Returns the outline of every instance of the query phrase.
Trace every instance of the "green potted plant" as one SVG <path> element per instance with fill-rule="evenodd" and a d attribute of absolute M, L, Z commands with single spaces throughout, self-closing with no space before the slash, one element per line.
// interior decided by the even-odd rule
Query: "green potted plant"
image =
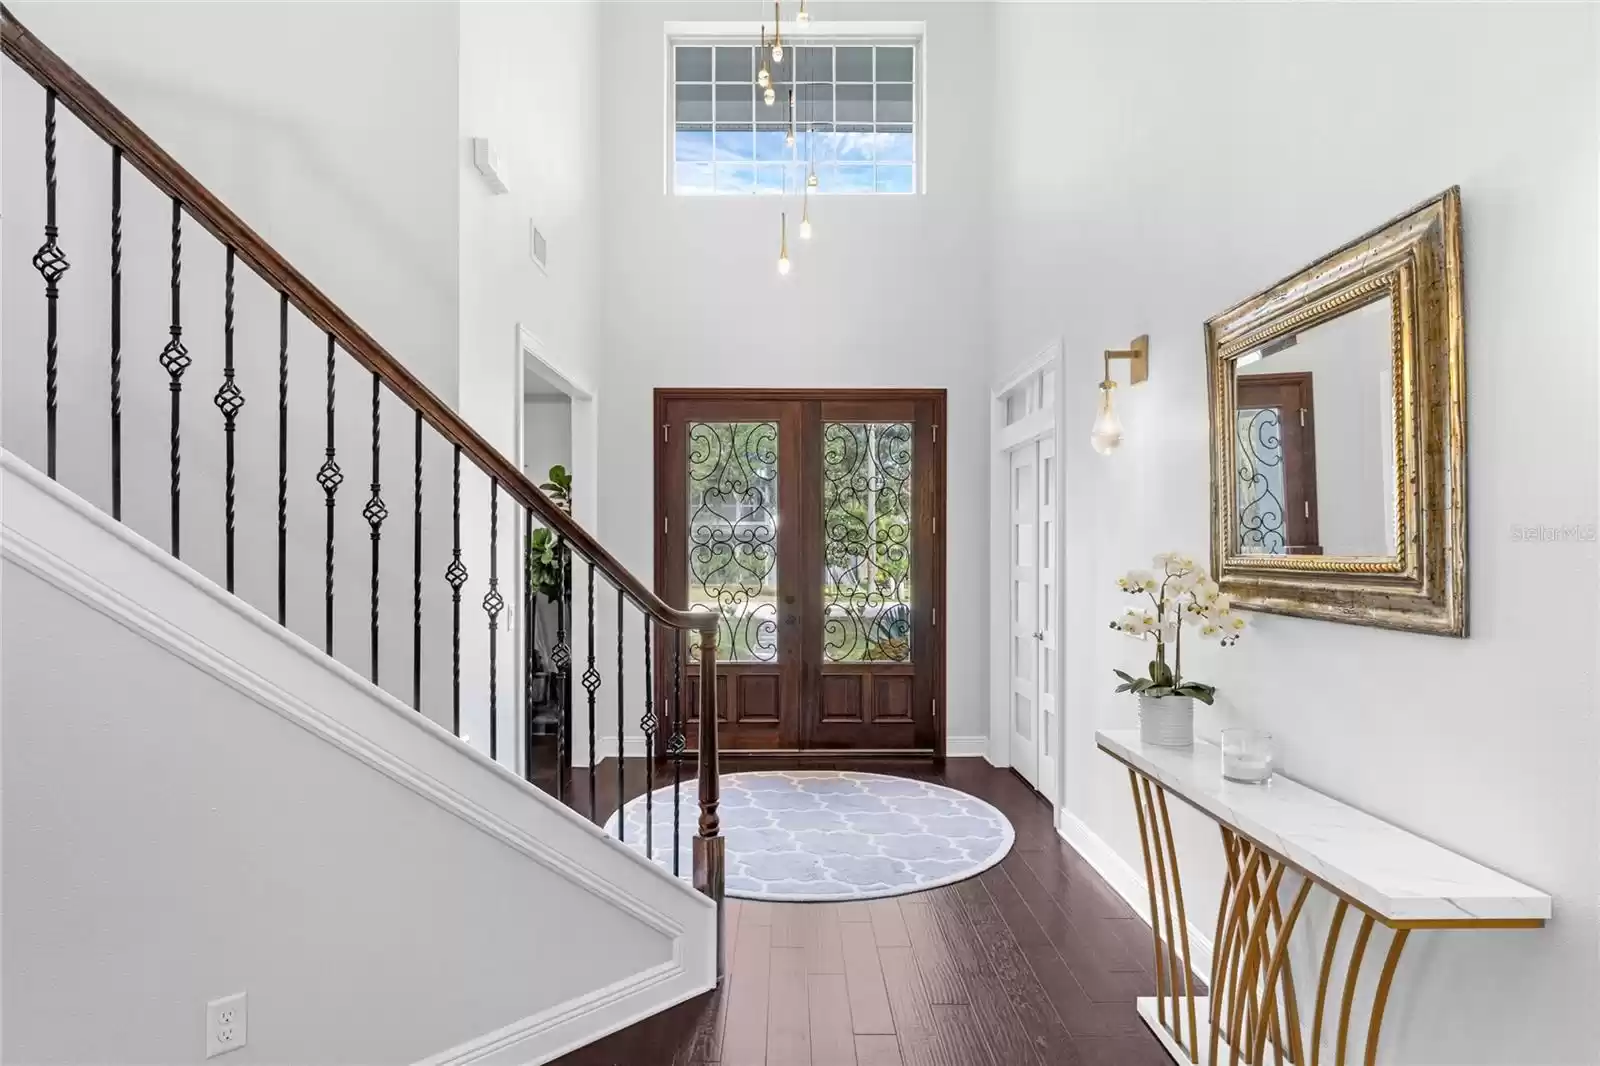
<path fill-rule="evenodd" d="M 1247 624 L 1244 618 L 1232 610 L 1231 600 L 1192 558 L 1174 552 L 1155 556 L 1152 571 L 1134 570 L 1118 579 L 1118 588 L 1128 595 L 1149 599 L 1150 606 L 1129 607 L 1121 618 L 1111 621 L 1110 628 L 1141 640 L 1156 639 L 1155 658 L 1149 662 L 1147 676 L 1135 677 L 1121 670 L 1113 670 L 1121 682 L 1114 691 L 1134 693 L 1138 697 L 1141 742 L 1158 746 L 1187 748 L 1193 744 L 1193 700 L 1213 704 L 1215 686 L 1183 678 L 1181 644 L 1184 628 L 1196 627 L 1201 638 L 1218 641 L 1224 648 L 1236 644 Z M 1170 665 L 1166 654 L 1170 644 L 1173 655 Z"/>
<path fill-rule="evenodd" d="M 530 570 L 532 586 L 537 596 L 548 605 L 558 603 L 563 591 L 563 547 L 560 536 L 548 528 L 540 527 L 529 532 L 527 547 L 527 564 Z M 548 480 L 539 486 L 562 511 L 570 515 L 572 478 L 565 467 L 558 464 L 549 469 Z M 548 660 L 549 638 L 544 611 L 536 609 L 534 613 L 536 653 L 541 662 Z"/>

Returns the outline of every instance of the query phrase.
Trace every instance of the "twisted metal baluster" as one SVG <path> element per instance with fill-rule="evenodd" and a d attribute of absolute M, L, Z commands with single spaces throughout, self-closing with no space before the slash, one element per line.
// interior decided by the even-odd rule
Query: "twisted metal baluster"
<path fill-rule="evenodd" d="M 278 464 L 277 532 L 278 564 L 277 611 L 279 625 L 286 625 L 287 587 L 287 509 L 288 487 L 288 316 L 289 302 L 287 294 L 281 294 L 279 319 L 280 339 L 278 362 Z"/>
<path fill-rule="evenodd" d="M 655 757 L 654 739 L 657 721 L 653 701 L 653 669 L 652 640 L 653 626 L 651 618 L 646 612 L 643 616 L 644 632 L 644 698 L 645 710 L 640 723 L 644 739 L 646 766 L 645 809 L 646 856 L 653 860 L 653 796 Z"/>
<path fill-rule="evenodd" d="M 488 616 L 489 631 L 489 751 L 491 759 L 497 758 L 497 627 L 498 617 L 506 602 L 498 589 L 498 554 L 497 543 L 498 521 L 498 481 L 491 477 L 490 520 L 490 574 L 487 592 L 482 605 Z"/>
<path fill-rule="evenodd" d="M 461 736 L 460 672 L 460 610 L 461 588 L 467 579 L 467 571 L 461 561 L 460 489 L 461 448 L 458 443 L 454 448 L 453 471 L 453 540 L 452 559 L 445 573 L 446 579 L 452 590 L 453 629 L 452 634 L 452 688 L 453 696 L 452 729 L 456 736 Z"/>
<path fill-rule="evenodd" d="M 559 600 L 557 607 L 557 642 L 552 651 L 552 662 L 557 666 L 561 705 L 558 709 L 556 739 L 556 796 L 559 801 L 565 797 L 566 743 L 566 726 L 570 711 L 569 671 L 571 656 L 567 628 L 571 600 L 570 569 L 570 552 L 563 540 L 558 540 L 558 548 L 561 570 Z"/>
<path fill-rule="evenodd" d="M 535 748 L 533 731 L 535 702 L 533 696 L 536 606 L 533 578 L 532 554 L 530 548 L 534 520 L 531 506 L 525 505 L 522 547 L 524 641 L 523 656 L 524 747 L 523 751 L 524 777 L 530 783 L 534 781 Z"/>
<path fill-rule="evenodd" d="M 595 666 L 595 614 L 594 607 L 595 565 L 592 559 L 588 561 L 587 604 L 587 666 L 581 680 L 587 692 L 589 747 L 588 770 L 589 802 L 589 813 L 592 821 L 597 820 L 596 769 L 597 740 L 596 735 L 596 695 L 601 683 L 601 678 Z"/>
<path fill-rule="evenodd" d="M 381 376 L 374 371 L 372 378 L 371 428 L 372 478 L 370 486 L 371 496 L 362 513 L 370 526 L 371 548 L 370 602 L 370 638 L 371 680 L 376 685 L 379 680 L 379 631 L 381 526 L 389 514 L 381 496 L 380 456 L 381 408 Z"/>
<path fill-rule="evenodd" d="M 170 494 L 172 555 L 181 558 L 180 515 L 181 449 L 181 378 L 193 359 L 182 342 L 181 309 L 182 238 L 182 207 L 178 199 L 173 198 L 171 204 L 171 317 L 169 329 L 170 338 L 160 354 L 160 363 L 169 375 L 170 407 Z"/>
<path fill-rule="evenodd" d="M 235 250 L 229 246 L 226 251 L 224 329 L 224 379 L 212 401 L 224 417 L 225 447 L 225 569 L 227 590 L 233 592 L 235 582 L 236 461 L 235 456 L 235 420 L 245 401 L 235 381 L 234 340 Z"/>
<path fill-rule="evenodd" d="M 625 753 L 624 738 L 625 726 L 624 719 L 625 711 L 624 686 L 625 596 L 620 586 L 617 591 L 617 751 L 618 758 L 617 777 L 618 832 L 619 841 L 625 840 L 624 827 L 625 820 L 620 809 L 625 801 Z"/>
<path fill-rule="evenodd" d="M 44 279 L 47 307 L 46 374 L 47 427 L 47 474 L 52 479 L 56 478 L 58 385 L 58 283 L 71 266 L 57 243 L 56 114 L 57 93 L 52 89 L 46 92 L 44 133 L 45 138 L 46 222 L 44 229 L 45 240 L 32 259 L 32 264 Z"/>
<path fill-rule="evenodd" d="M 420 710 L 420 698 L 422 667 L 422 585 L 423 563 L 422 485 L 423 471 L 422 447 L 423 441 L 423 418 L 419 409 L 415 414 L 414 458 L 414 502 L 413 525 L 414 529 L 413 618 L 413 708 Z"/>
<path fill-rule="evenodd" d="M 112 156 L 111 213 L 110 365 L 112 514 L 115 519 L 121 519 L 121 250 L 122 231 L 121 196 L 122 149 L 114 146 Z"/>
<path fill-rule="evenodd" d="M 327 336 L 326 372 L 326 438 L 325 459 L 316 478 L 325 491 L 326 517 L 325 554 L 325 653 L 331 656 L 333 652 L 334 622 L 334 568 L 335 494 L 344 477 L 336 460 L 335 435 L 335 402 L 336 398 L 335 357 L 335 339 L 331 331 Z"/>
<path fill-rule="evenodd" d="M 683 634 L 675 630 L 673 648 L 673 685 L 671 715 L 672 732 L 669 736 L 668 751 L 673 763 L 673 828 L 672 855 L 674 876 L 680 873 L 681 800 L 681 782 L 682 760 L 686 744 L 682 728 L 681 693 L 682 680 L 681 661 Z"/>

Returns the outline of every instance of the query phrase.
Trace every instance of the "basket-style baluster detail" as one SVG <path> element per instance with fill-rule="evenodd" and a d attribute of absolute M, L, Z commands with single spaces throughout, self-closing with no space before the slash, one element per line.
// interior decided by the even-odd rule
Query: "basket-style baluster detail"
<path fill-rule="evenodd" d="M 169 456 L 170 478 L 170 511 L 172 554 L 178 558 L 181 554 L 180 508 L 181 488 L 181 378 L 193 361 L 182 341 L 181 308 L 182 241 L 182 206 L 174 197 L 171 202 L 171 316 L 169 328 L 169 340 L 160 353 L 159 362 L 169 375 L 170 409 Z"/>
<path fill-rule="evenodd" d="M 236 417 L 246 402 L 235 380 L 234 352 L 235 251 L 231 246 L 226 250 L 224 328 L 224 379 L 212 401 L 224 418 L 225 446 L 225 565 L 226 587 L 230 592 L 234 590 L 235 564 L 236 475 L 235 443 Z"/>
<path fill-rule="evenodd" d="M 453 511 L 453 536 L 452 559 L 444 575 L 452 591 L 452 730 L 457 737 L 461 736 L 460 664 L 461 588 L 469 576 L 461 560 L 461 497 L 460 492 L 461 448 L 459 444 L 454 447 L 452 495 Z"/>
<path fill-rule="evenodd" d="M 336 342 L 331 331 L 327 336 L 325 371 L 326 385 L 326 440 L 325 461 L 319 469 L 317 480 L 324 490 L 326 507 L 325 548 L 325 652 L 332 656 L 334 628 L 335 495 L 344 478 L 336 459 L 335 422 L 336 382 L 335 360 Z"/>
<path fill-rule="evenodd" d="M 56 475 L 56 456 L 58 389 L 58 283 L 71 266 L 59 246 L 56 219 L 56 111 L 57 93 L 48 89 L 46 96 L 45 121 L 46 220 L 44 242 L 32 258 L 32 264 L 45 281 L 47 305 L 46 376 L 47 410 L 47 473 L 53 480 Z"/>
<path fill-rule="evenodd" d="M 469 576 L 465 567 L 458 558 L 453 558 L 445 572 L 446 581 L 452 589 L 454 595 L 459 599 L 460 589 Z"/>
<path fill-rule="evenodd" d="M 551 662 L 560 670 L 565 671 L 571 664 L 571 648 L 564 640 L 553 646 L 551 653 Z"/>
<path fill-rule="evenodd" d="M 331 504 L 332 498 L 344 479 L 341 469 L 335 458 L 330 454 L 319 468 L 317 475 L 317 480 L 325 492 Z"/>

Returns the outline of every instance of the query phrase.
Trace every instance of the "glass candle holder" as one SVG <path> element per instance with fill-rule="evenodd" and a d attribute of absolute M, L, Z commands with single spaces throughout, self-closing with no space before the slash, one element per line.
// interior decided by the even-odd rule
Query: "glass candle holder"
<path fill-rule="evenodd" d="M 1271 732 L 1250 728 L 1229 728 L 1221 731 L 1222 776 L 1231 781 L 1253 784 L 1265 784 L 1273 776 L 1273 738 Z"/>

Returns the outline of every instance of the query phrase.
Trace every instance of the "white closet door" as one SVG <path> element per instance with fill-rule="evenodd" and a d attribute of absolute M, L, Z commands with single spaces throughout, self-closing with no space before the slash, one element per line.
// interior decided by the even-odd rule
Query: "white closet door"
<path fill-rule="evenodd" d="M 1010 452 L 1010 627 L 1011 765 L 1036 788 L 1040 788 L 1039 741 L 1040 614 L 1039 549 L 1039 444 L 1027 444 Z"/>
<path fill-rule="evenodd" d="M 1039 494 L 1038 499 L 1038 578 L 1039 632 L 1037 722 L 1038 779 L 1033 782 L 1035 788 L 1055 802 L 1059 779 L 1057 775 L 1057 747 L 1060 737 L 1059 718 L 1059 599 L 1060 591 L 1058 550 L 1057 495 L 1058 468 L 1053 437 L 1046 437 L 1038 443 Z"/>

